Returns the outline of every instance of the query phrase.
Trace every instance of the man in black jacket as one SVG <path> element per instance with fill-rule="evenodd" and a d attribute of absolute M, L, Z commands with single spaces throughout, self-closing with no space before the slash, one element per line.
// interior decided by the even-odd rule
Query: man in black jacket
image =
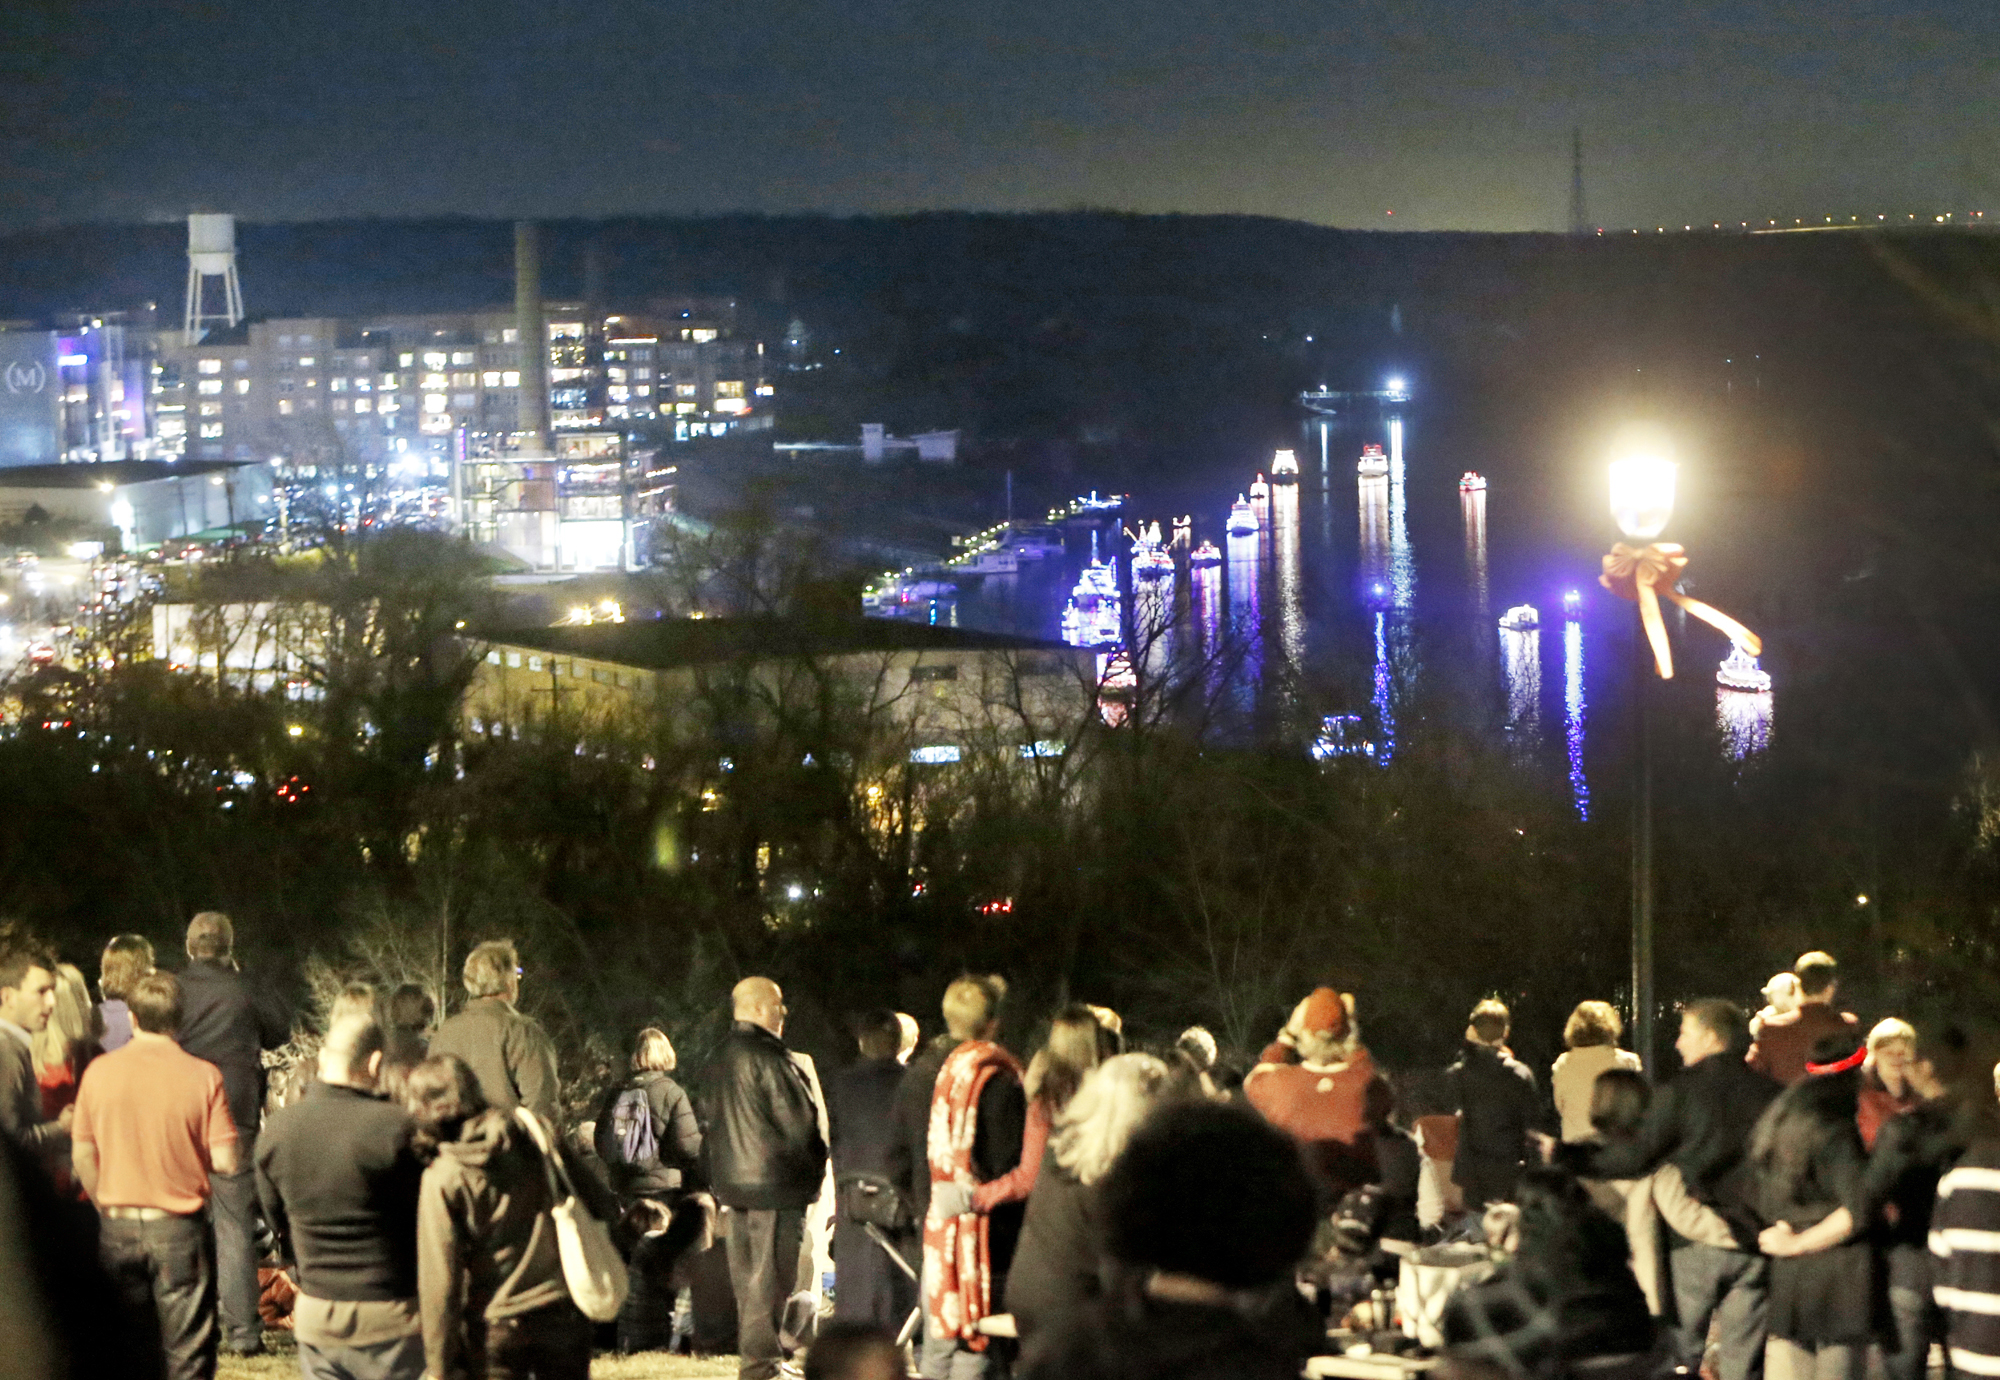
<path fill-rule="evenodd" d="M 901 1030 L 894 1012 L 879 1010 L 863 1015 L 854 1028 L 861 1058 L 829 1079 L 827 1088 L 835 1175 L 863 1174 L 888 1177 L 892 1149 L 902 1137 L 895 1116 L 898 1087 L 905 1069 L 896 1056 Z M 862 1223 L 843 1219 L 836 1221 L 834 1251 L 837 1280 L 836 1318 L 866 1322 L 896 1334 L 917 1302 L 917 1288 L 866 1232 Z M 920 1258 L 920 1246 L 913 1231 L 900 1232 L 897 1248 L 914 1266 Z"/>
<path fill-rule="evenodd" d="M 177 1040 L 184 1052 L 215 1065 L 221 1073 L 232 1119 L 238 1128 L 238 1172 L 211 1176 L 218 1295 L 224 1350 L 250 1356 L 262 1351 L 262 1325 L 258 1312 L 257 1192 L 252 1168 L 265 1086 L 261 1052 L 282 1045 L 289 1036 L 289 1016 L 264 988 L 260 993 L 243 977 L 233 957 L 233 925 L 227 914 L 205 911 L 192 918 L 185 937 L 189 963 L 179 978 L 183 1009 Z"/>
<path fill-rule="evenodd" d="M 1533 1073 L 1504 1047 L 1510 1028 L 1510 1013 L 1504 1004 L 1491 998 L 1478 1003 L 1470 1017 L 1461 1056 L 1446 1072 L 1461 1119 L 1452 1178 L 1462 1189 L 1467 1207 L 1477 1213 L 1489 1201 L 1512 1201 L 1527 1152 L 1529 1135 L 1541 1127 L 1542 1114 Z"/>
<path fill-rule="evenodd" d="M 711 1188 L 718 1202 L 727 1209 L 726 1246 L 739 1315 L 740 1380 L 771 1380 L 784 1370 L 778 1328 L 785 1303 L 796 1284 L 805 1213 L 822 1188 L 828 1150 L 819 1130 L 819 1108 L 804 1073 L 781 1039 L 787 1012 L 779 986 L 766 977 L 748 977 L 737 984 L 732 994 L 734 1022 L 710 1070 L 707 1092 L 708 1122 L 703 1142 Z"/>
<path fill-rule="evenodd" d="M 301 1372 L 309 1380 L 418 1380 L 425 1360 L 417 1293 L 416 1211 L 422 1168 L 411 1145 L 412 1122 L 405 1110 L 373 1096 L 384 1048 L 384 1031 L 371 1015 L 348 1015 L 333 1023 L 318 1058 L 318 1079 L 302 1100 L 274 1113 L 257 1148 L 255 1168 L 259 1193 L 283 1257 L 297 1263 L 299 1291 L 293 1315 Z"/>
<path fill-rule="evenodd" d="M 1561 1162 L 1584 1178 L 1637 1179 L 1670 1162 L 1678 1168 L 1690 1194 L 1720 1216 L 1736 1241 L 1732 1247 L 1676 1238 L 1671 1248 L 1671 1265 L 1683 1361 L 1691 1371 L 1699 1366 L 1712 1317 L 1720 1333 L 1719 1380 L 1759 1380 L 1763 1372 L 1767 1313 L 1765 1257 L 1759 1253 L 1754 1175 L 1747 1156 L 1751 1130 L 1780 1087 L 1743 1061 L 1749 1042 L 1747 1015 L 1737 1006 L 1722 999 L 1703 999 L 1684 1006 L 1676 1049 L 1687 1068 L 1657 1092 L 1635 1136 L 1628 1143 L 1565 1143 L 1557 1152 Z"/>
<path fill-rule="evenodd" d="M 45 1029 L 55 1003 L 55 959 L 22 946 L 0 955 L 0 1131 L 48 1170 L 68 1157 L 71 1111 L 66 1107 L 59 1122 L 45 1119 L 32 1052 L 33 1038 Z"/>

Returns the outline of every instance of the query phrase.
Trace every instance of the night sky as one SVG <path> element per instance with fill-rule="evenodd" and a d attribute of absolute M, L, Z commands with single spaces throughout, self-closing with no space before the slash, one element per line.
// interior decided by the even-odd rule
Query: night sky
<path fill-rule="evenodd" d="M 85 220 L 166 220 L 201 205 L 256 220 L 463 213 L 482 216 L 1100 207 L 1146 211 L 1251 212 L 1352 227 L 1558 229 L 1567 221 L 1570 127 L 1584 128 L 1590 218 L 1605 225 L 1982 208 L 2000 217 L 2000 5 L 1991 0 L 1376 0 L 1149 0 L 1121 5 L 1074 0 L 766 0 L 569 3 L 565 0 L 124 0 L 15 0 L 0 39 L 0 229 Z"/>

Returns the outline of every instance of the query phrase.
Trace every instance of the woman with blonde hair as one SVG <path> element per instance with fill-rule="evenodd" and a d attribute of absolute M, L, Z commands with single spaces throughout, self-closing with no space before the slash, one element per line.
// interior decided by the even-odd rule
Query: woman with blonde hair
<path fill-rule="evenodd" d="M 1031 1336 L 1053 1325 L 1064 1311 L 1086 1303 L 1101 1293 L 1101 1268 L 1106 1258 L 1103 1223 L 1096 1189 L 1141 1123 L 1162 1100 L 1171 1072 L 1163 1061 L 1145 1053 L 1114 1055 L 1088 1074 L 1055 1123 L 1047 1163 L 1032 1192 L 1005 1299 L 1025 1348 Z"/>
<path fill-rule="evenodd" d="M 57 964 L 54 1006 L 46 1026 L 33 1037 L 33 1055 L 45 1119 L 55 1121 L 75 1100 L 84 1067 L 98 1051 L 93 1032 L 93 1012 L 86 980 L 78 967 L 67 963 Z"/>
<path fill-rule="evenodd" d="M 1000 1204 L 1027 1200 L 1034 1188 L 1054 1122 L 1075 1095 L 1089 1072 L 1098 1065 L 1105 1052 L 1105 1029 L 1099 1009 L 1075 1003 L 1058 1013 L 1052 1021 L 1047 1042 L 1030 1062 L 1023 1085 L 1028 1104 L 1020 1158 L 1014 1170 L 979 1186 L 974 1192 L 974 1206 L 979 1213 L 987 1213 Z"/>
<path fill-rule="evenodd" d="M 1552 1065 L 1551 1092 L 1561 1123 L 1561 1139 L 1567 1143 L 1589 1142 L 1595 1135 L 1591 1120 L 1594 1089 L 1599 1075 L 1615 1067 L 1637 1071 L 1643 1066 L 1638 1055 L 1617 1047 L 1623 1024 L 1618 1012 L 1607 1002 L 1589 999 L 1578 1004 L 1566 1023 L 1563 1036 L 1567 1049 Z"/>

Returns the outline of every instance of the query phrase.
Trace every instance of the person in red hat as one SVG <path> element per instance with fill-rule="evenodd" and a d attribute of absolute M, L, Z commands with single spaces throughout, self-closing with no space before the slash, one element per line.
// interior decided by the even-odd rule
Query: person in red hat
<path fill-rule="evenodd" d="M 1281 1042 L 1297 1053 L 1298 1063 L 1285 1062 L 1267 1049 L 1264 1060 L 1245 1078 L 1245 1099 L 1274 1126 L 1290 1134 L 1304 1149 L 1309 1166 L 1329 1202 L 1337 1202 L 1347 1192 L 1375 1180 L 1376 1168 L 1368 1130 L 1367 1090 L 1377 1076 L 1370 1054 L 1361 1042 L 1351 996 L 1321 986 L 1295 1008 Z"/>

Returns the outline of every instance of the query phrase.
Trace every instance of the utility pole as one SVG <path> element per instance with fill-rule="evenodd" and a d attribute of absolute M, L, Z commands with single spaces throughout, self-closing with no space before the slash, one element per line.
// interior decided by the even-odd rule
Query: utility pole
<path fill-rule="evenodd" d="M 1590 234 L 1590 228 L 1585 199 L 1583 173 L 1583 161 L 1580 126 L 1573 129 L 1572 150 L 1572 172 L 1569 215 L 1571 235 L 1584 236 Z"/>

